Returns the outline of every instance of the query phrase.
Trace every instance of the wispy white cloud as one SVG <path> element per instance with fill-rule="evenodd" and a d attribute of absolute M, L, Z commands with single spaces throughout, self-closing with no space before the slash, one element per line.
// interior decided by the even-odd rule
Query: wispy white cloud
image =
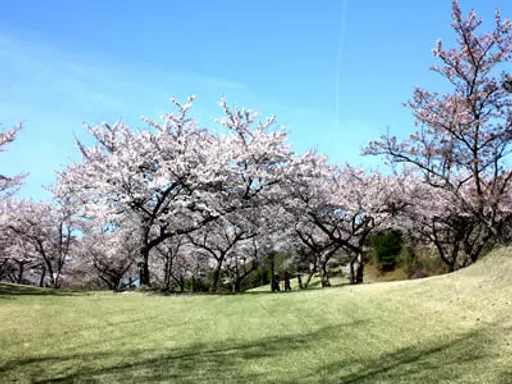
<path fill-rule="evenodd" d="M 359 158 L 359 147 L 378 134 L 373 127 L 360 122 L 329 117 L 329 113 L 309 107 L 299 98 L 287 100 L 276 100 L 269 89 L 268 94 L 254 94 L 248 84 L 208 75 L 164 70 L 155 70 L 117 62 L 111 58 L 86 56 L 79 53 L 66 52 L 44 44 L 22 40 L 0 33 L 0 121 L 7 126 L 21 120 L 25 122 L 25 127 L 9 151 L 0 155 L 0 173 L 12 174 L 27 171 L 31 173 L 21 194 L 36 197 L 46 195 L 41 186 L 53 182 L 53 169 L 64 167 L 77 153 L 73 145 L 74 135 L 82 136 L 81 121 L 93 123 L 113 120 L 122 115 L 127 124 L 140 124 L 140 114 L 155 117 L 172 107 L 166 98 L 173 96 L 183 100 L 190 92 L 199 95 L 193 111 L 202 123 L 210 122 L 210 116 L 218 116 L 220 111 L 215 102 L 224 94 L 229 102 L 249 107 L 264 114 L 276 114 L 278 122 L 288 127 L 291 140 L 296 150 L 302 151 L 316 145 L 321 152 L 329 154 L 334 161 L 348 160 L 357 164 L 368 160 Z"/>
<path fill-rule="evenodd" d="M 48 46 L 0 35 L 0 79 L 4 89 L 0 96 L 0 103 L 9 103 L 15 110 L 19 103 L 24 109 L 28 104 L 33 109 L 56 107 L 55 103 L 91 112 L 102 110 L 118 110 L 131 106 L 134 102 L 144 104 L 143 96 L 148 96 L 156 90 L 156 97 L 163 97 L 166 92 L 182 93 L 184 86 L 209 90 L 228 91 L 244 89 L 244 85 L 235 81 L 199 74 L 168 71 L 154 71 L 150 68 L 136 68 L 129 65 L 117 63 L 102 57 L 84 57 L 74 53 L 63 52 Z"/>
<path fill-rule="evenodd" d="M 117 104 L 100 92 L 97 87 L 99 78 L 97 68 L 92 67 L 82 73 L 76 71 L 72 61 L 62 53 L 48 47 L 40 46 L 29 43 L 0 36 L 0 78 L 5 90 L 0 97 L 0 102 L 9 104 L 24 109 L 28 107 L 37 110 L 53 107 L 63 103 L 67 105 L 75 103 L 86 110 L 99 105 L 106 107 Z"/>
<path fill-rule="evenodd" d="M 176 96 L 185 98 L 189 92 L 217 96 L 221 93 L 244 90 L 244 84 L 226 79 L 200 74 L 166 71 L 155 71 L 150 68 L 140 68 L 116 62 L 110 58 L 86 56 L 75 52 L 66 52 L 45 44 L 24 40 L 0 33 L 0 122 L 7 126 L 21 120 L 24 124 L 24 128 L 9 152 L 2 154 L 0 161 L 0 171 L 10 175 L 24 170 L 31 173 L 22 194 L 31 195 L 45 194 L 39 186 L 53 181 L 53 169 L 62 167 L 74 154 L 73 140 L 74 134 L 82 135 L 81 121 L 94 123 L 105 120 L 109 121 L 122 116 L 130 122 L 138 121 L 140 115 L 170 109 L 167 97 Z M 210 100 L 214 109 L 216 103 Z"/>

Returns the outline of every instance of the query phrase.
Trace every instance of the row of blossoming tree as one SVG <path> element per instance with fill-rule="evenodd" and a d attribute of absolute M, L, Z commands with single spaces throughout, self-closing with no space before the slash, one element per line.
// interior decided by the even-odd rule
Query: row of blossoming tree
<path fill-rule="evenodd" d="M 390 228 L 400 230 L 411 245 L 434 250 L 451 271 L 475 262 L 487 248 L 512 241 L 511 170 L 507 163 L 512 137 L 512 97 L 502 85 L 507 79 L 505 71 L 512 58 L 512 23 L 497 12 L 491 32 L 479 32 L 482 21 L 473 10 L 463 19 L 458 3 L 453 0 L 452 19 L 458 48 L 445 49 L 439 40 L 433 51 L 440 64 L 431 68 L 449 81 L 451 92 L 440 94 L 417 88 L 407 106 L 412 109 L 418 130 L 403 140 L 388 135 L 368 145 L 362 154 L 384 156 L 389 162 L 391 171 L 384 174 L 335 164 L 313 150 L 302 154 L 292 152 L 285 129 L 277 127 L 273 117 L 260 121 L 252 111 L 219 103 L 223 113 L 215 130 L 202 128 L 191 114 L 193 96 L 184 105 L 173 99 L 175 110 L 154 121 L 143 117 L 145 128 L 133 130 L 120 120 L 111 125 L 85 126 L 94 144 L 77 143 L 82 159 L 57 172 L 50 203 L 16 198 L 14 193 L 24 177 L 0 177 L 2 200 L 0 279 L 55 287 L 97 281 L 115 290 L 128 280 L 138 280 L 142 285 L 184 289 L 185 281 L 199 281 L 206 273 L 211 276 L 210 290 L 216 291 L 228 279 L 236 291 L 246 277 L 256 270 L 268 254 L 276 250 L 288 252 L 301 272 L 321 274 L 323 285 L 329 285 L 329 269 L 334 258 L 349 266 L 351 283 L 361 283 L 369 238 L 378 231 Z M 15 137 L 18 127 L 0 135 L 0 148 L 4 149 Z"/>

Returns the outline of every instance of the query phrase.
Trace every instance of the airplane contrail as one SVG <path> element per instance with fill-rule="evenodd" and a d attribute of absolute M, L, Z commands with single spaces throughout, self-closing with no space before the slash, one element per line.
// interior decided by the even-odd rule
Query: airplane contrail
<path fill-rule="evenodd" d="M 336 64 L 336 70 L 335 74 L 336 79 L 335 83 L 336 89 L 335 97 L 336 109 L 335 107 L 336 115 L 336 122 L 337 128 L 339 128 L 340 122 L 340 89 L 341 65 L 343 49 L 345 37 L 346 29 L 347 0 L 342 0 L 341 7 L 341 12 L 340 29 L 339 33 L 338 42 Z"/>

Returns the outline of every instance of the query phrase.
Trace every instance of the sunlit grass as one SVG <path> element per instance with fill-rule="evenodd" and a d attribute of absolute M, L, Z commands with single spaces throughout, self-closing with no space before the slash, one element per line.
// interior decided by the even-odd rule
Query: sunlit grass
<path fill-rule="evenodd" d="M 420 280 L 382 283 L 285 293 L 252 293 L 230 296 L 186 296 L 166 297 L 134 295 L 56 293 L 2 285 L 0 291 L 0 382 L 190 382 L 262 382 L 420 383 L 512 383 L 512 256 L 507 249 L 494 253 L 478 264 L 458 273 Z"/>

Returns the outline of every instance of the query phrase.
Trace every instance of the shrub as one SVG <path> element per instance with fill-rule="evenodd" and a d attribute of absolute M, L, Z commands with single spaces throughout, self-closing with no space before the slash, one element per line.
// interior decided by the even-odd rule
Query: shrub
<path fill-rule="evenodd" d="M 375 236 L 372 243 L 377 261 L 382 271 L 393 271 L 397 263 L 397 257 L 400 253 L 402 249 L 402 242 L 403 244 L 401 233 L 395 230 L 386 230 Z"/>

